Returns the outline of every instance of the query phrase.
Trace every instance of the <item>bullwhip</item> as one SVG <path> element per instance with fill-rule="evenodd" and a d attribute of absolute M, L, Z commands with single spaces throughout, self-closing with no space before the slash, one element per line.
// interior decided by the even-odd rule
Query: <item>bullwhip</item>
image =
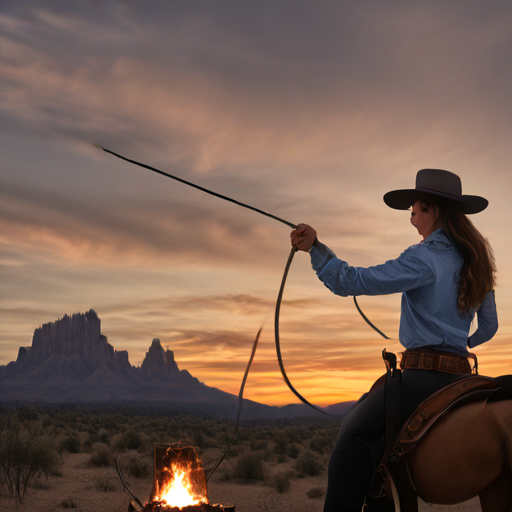
<path fill-rule="evenodd" d="M 98 144 L 94 144 L 96 147 L 121 159 L 172 179 L 192 187 L 219 198 L 256 212 L 273 219 L 295 229 L 296 225 L 281 218 L 257 208 L 224 195 L 217 193 L 188 181 L 155 168 L 147 165 L 127 158 L 103 147 Z M 319 412 L 329 416 L 330 414 L 309 402 L 294 388 L 287 375 L 285 370 L 280 347 L 279 324 L 279 319 L 280 311 L 285 284 L 288 272 L 292 262 L 296 249 L 292 246 L 287 262 L 276 303 L 274 324 L 276 353 L 279 365 L 283 378 L 291 391 L 305 404 Z M 355 296 L 353 296 L 354 302 L 358 311 L 366 322 L 378 333 L 386 339 L 390 339 L 371 322 L 363 313 L 358 304 Z M 245 382 L 250 365 L 254 356 L 254 352 L 251 356 L 239 397 L 239 405 L 241 408 L 241 401 Z M 254 348 L 255 351 L 258 337 L 260 333 L 258 332 Z"/>

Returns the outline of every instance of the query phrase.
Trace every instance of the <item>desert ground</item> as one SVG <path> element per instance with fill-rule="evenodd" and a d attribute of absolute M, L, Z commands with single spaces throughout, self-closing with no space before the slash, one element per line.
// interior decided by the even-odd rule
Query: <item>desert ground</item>
<path fill-rule="evenodd" d="M 209 416 L 180 415 L 163 409 L 143 409 L 124 406 L 78 406 L 61 405 L 50 407 L 0 407 L 0 512 L 52 512 L 73 509 L 79 512 L 127 512 L 130 500 L 123 487 L 114 465 L 117 456 L 125 480 L 133 494 L 144 504 L 148 501 L 153 482 L 154 470 L 154 443 L 171 443 L 177 446 L 194 446 L 206 471 L 213 467 L 233 438 L 234 424 L 232 420 Z M 289 420 L 247 422 L 239 427 L 235 441 L 225 458 L 208 483 L 208 497 L 211 504 L 235 505 L 238 512 L 321 512 L 325 495 L 329 455 L 338 433 L 341 420 L 295 419 Z M 39 473 L 28 484 L 22 506 L 9 493 L 9 483 L 15 481 L 16 467 L 23 469 L 36 468 Z M 480 512 L 478 498 L 455 506 L 435 506 L 420 502 L 420 512 Z"/>
<path fill-rule="evenodd" d="M 63 454 L 62 476 L 41 482 L 29 488 L 22 510 L 26 512 L 56 512 L 71 508 L 79 512 L 126 512 L 128 508 L 129 498 L 124 492 L 115 468 L 97 468 L 88 466 L 89 454 Z M 269 482 L 229 481 L 222 481 L 222 473 L 218 472 L 212 479 L 208 487 L 209 503 L 236 504 L 236 512 L 321 512 L 323 504 L 323 497 L 309 498 L 306 494 L 312 489 L 326 489 L 326 473 L 318 476 L 291 479 L 289 490 L 280 494 Z M 479 501 L 476 499 L 456 506 L 434 506 L 420 502 L 420 512 L 475 512 L 480 511 Z M 153 479 L 150 475 L 144 478 L 128 477 L 129 486 L 133 493 L 145 504 L 148 499 Z M 7 512 L 20 510 L 12 498 L 3 493 L 0 498 L 0 510 Z M 279 471 L 291 469 L 290 463 L 283 463 Z M 268 464 L 267 471 L 277 470 L 277 464 Z"/>

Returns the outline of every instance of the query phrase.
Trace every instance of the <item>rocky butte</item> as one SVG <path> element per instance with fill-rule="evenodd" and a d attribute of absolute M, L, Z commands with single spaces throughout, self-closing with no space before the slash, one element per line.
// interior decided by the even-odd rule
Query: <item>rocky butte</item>
<path fill-rule="evenodd" d="M 35 330 L 31 347 L 20 347 L 17 360 L 0 367 L 0 402 L 57 402 L 118 403 L 123 402 L 158 403 L 177 410 L 229 415 L 233 412 L 237 402 L 236 396 L 201 383 L 186 370 L 179 369 L 171 350 L 164 350 L 158 338 L 153 340 L 140 367 L 135 367 L 130 364 L 127 351 L 116 351 L 101 332 L 101 321 L 93 309 L 87 312 L 65 316 L 57 321 L 45 324 Z M 278 418 L 318 414 L 302 405 L 292 405 L 279 408 L 244 400 L 243 416 L 247 418 Z M 351 401 L 327 408 L 336 414 L 346 413 L 352 406 Z"/>

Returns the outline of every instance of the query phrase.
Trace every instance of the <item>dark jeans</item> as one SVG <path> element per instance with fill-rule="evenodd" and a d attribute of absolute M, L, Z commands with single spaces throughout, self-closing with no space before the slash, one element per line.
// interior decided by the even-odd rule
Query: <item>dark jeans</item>
<path fill-rule="evenodd" d="M 328 471 L 328 485 L 323 512 L 361 512 L 364 502 L 365 495 L 369 492 L 373 473 L 375 468 L 367 447 L 355 437 L 378 440 L 383 437 L 385 425 L 384 394 L 385 385 L 380 385 L 369 394 L 344 420 L 337 440 L 331 455 Z M 404 370 L 402 376 L 401 412 L 400 417 L 401 426 L 411 416 L 421 402 L 443 387 L 468 375 L 424 370 Z"/>

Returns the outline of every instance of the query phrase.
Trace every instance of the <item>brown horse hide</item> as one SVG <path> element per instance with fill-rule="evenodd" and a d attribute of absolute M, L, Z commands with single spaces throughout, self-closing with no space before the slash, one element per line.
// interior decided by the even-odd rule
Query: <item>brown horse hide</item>
<path fill-rule="evenodd" d="M 492 401 L 492 395 L 489 403 L 484 400 L 455 409 L 444 417 L 440 418 L 417 446 L 409 463 L 411 476 L 419 495 L 427 502 L 438 504 L 453 504 L 462 502 L 479 495 L 483 512 L 508 512 L 512 507 L 512 471 L 512 396 L 500 401 Z M 498 389 L 496 398 L 500 398 Z"/>

